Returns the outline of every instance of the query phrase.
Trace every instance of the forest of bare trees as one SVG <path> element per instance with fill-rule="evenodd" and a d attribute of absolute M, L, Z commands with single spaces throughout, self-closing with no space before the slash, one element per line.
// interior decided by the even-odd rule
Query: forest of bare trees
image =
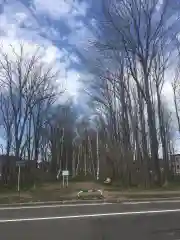
<path fill-rule="evenodd" d="M 13 155 L 19 159 L 39 161 L 50 163 L 50 171 L 56 175 L 58 171 L 68 169 L 73 177 L 80 176 L 90 176 L 95 179 L 103 180 L 109 177 L 114 180 L 121 182 L 124 186 L 141 185 L 148 187 L 155 184 L 162 185 L 172 179 L 172 156 L 174 152 L 174 132 L 180 132 L 180 40 L 179 36 L 180 16 L 180 5 L 178 1 L 165 0 L 162 4 L 160 0 L 104 0 L 102 6 L 103 17 L 97 24 L 94 33 L 96 38 L 82 56 L 85 67 L 93 79 L 84 92 L 88 95 L 92 116 L 84 112 L 79 114 L 78 107 L 70 98 L 65 103 L 61 103 L 61 99 L 67 90 L 58 88 L 59 73 L 54 70 L 52 66 L 43 62 L 38 50 L 30 55 L 26 54 L 22 44 L 18 52 L 12 46 L 10 55 L 0 49 L 0 123 L 1 135 L 5 142 L 2 153 L 8 156 Z M 168 104 L 163 93 L 164 85 L 168 80 L 172 91 L 173 106 Z"/>

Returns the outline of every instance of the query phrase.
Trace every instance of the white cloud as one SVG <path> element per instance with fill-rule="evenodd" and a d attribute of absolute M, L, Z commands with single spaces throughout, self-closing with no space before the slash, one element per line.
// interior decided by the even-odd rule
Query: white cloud
<path fill-rule="evenodd" d="M 163 4 L 163 0 L 159 0 L 156 6 L 157 11 L 161 11 L 160 10 Z"/>
<path fill-rule="evenodd" d="M 45 14 L 43 13 L 50 15 L 50 17 L 57 19 L 61 18 L 59 17 L 64 17 L 71 12 L 73 3 L 72 1 L 67 1 L 49 0 L 43 1 L 45 0 L 34 0 L 33 3 L 36 11 L 40 13 Z"/>
<path fill-rule="evenodd" d="M 165 81 L 162 91 L 162 94 L 166 103 L 168 104 L 169 109 L 171 109 L 171 111 L 174 111 L 174 108 L 171 106 L 174 106 L 173 97 L 173 93 L 172 86 L 170 81 Z"/>
<path fill-rule="evenodd" d="M 87 13 L 88 8 L 88 4 L 84 1 L 74 0 L 45 0 L 47 1 L 41 0 L 33 0 L 31 8 L 36 15 L 45 16 L 46 16 L 50 18 L 50 20 L 63 21 L 69 27 L 72 32 L 72 36 L 76 36 L 80 33 L 78 32 L 81 31 L 85 28 L 82 22 L 78 17 L 85 17 Z M 53 37 L 57 39 L 59 39 L 64 37 L 60 36 L 59 29 L 57 32 L 55 28 L 50 28 L 49 30 L 49 25 L 46 29 L 46 27 L 40 30 L 44 32 L 52 39 Z"/>
<path fill-rule="evenodd" d="M 76 71 L 72 70 L 70 71 L 68 71 L 67 76 L 66 86 L 69 91 L 70 91 L 73 96 L 77 96 L 76 95 L 80 88 L 80 82 L 78 81 L 80 78 L 80 76 Z"/>
<path fill-rule="evenodd" d="M 80 16 L 84 16 L 86 15 L 87 7 L 88 6 L 85 2 L 81 2 L 81 3 L 77 0 L 45 0 L 47 1 L 41 0 L 34 0 L 32 8 L 33 7 L 37 13 L 42 14 L 46 14 L 50 16 L 53 19 L 59 20 L 61 18 L 66 18 L 66 19 L 71 21 L 73 17 Z"/>
<path fill-rule="evenodd" d="M 69 43 L 73 45 L 79 50 L 81 51 L 82 50 L 87 49 L 89 42 L 89 41 L 93 41 L 95 38 L 93 34 L 86 26 L 82 24 L 81 27 L 76 30 L 76 34 L 74 34 L 72 33 L 69 37 Z"/>

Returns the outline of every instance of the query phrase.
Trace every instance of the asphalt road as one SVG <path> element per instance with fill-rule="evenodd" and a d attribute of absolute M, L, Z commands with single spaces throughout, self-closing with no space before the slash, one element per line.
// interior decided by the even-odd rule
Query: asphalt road
<path fill-rule="evenodd" d="M 76 205 L 62 206 L 58 205 L 44 206 L 36 206 L 4 208 L 0 208 L 0 235 L 1 239 L 14 240 L 41 240 L 53 240 L 57 239 L 68 240 L 116 240 L 137 240 L 180 240 L 180 201 L 172 201 L 168 202 L 145 203 L 127 204 L 112 204 Z"/>

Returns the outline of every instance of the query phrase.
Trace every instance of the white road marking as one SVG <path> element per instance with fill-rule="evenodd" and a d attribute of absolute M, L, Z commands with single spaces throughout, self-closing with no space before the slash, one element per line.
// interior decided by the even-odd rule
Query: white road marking
<path fill-rule="evenodd" d="M 14 210 L 29 209 L 37 209 L 50 208 L 54 208 L 69 207 L 77 207 L 92 206 L 111 205 L 114 203 L 89 203 L 85 204 L 66 204 L 62 205 L 64 204 L 50 205 L 43 205 L 27 206 L 21 206 L 11 207 L 7 207 L 1 208 L 0 206 L 0 211 L 7 210 Z"/>
<path fill-rule="evenodd" d="M 144 204 L 159 203 L 180 203 L 180 199 L 178 200 L 159 200 L 145 201 L 139 201 L 125 202 L 121 203 L 124 205 L 133 205 Z"/>
<path fill-rule="evenodd" d="M 175 213 L 180 212 L 180 209 L 166 209 L 162 210 L 155 210 L 143 211 L 127 212 L 109 213 L 90 214 L 84 215 L 78 215 L 66 216 L 48 217 L 27 218 L 15 219 L 1 219 L 0 222 L 1 223 L 21 222 L 31 221 L 35 221 L 52 220 L 69 219 L 76 219 L 87 218 L 104 217 L 113 216 L 111 217 L 118 216 L 126 216 L 137 215 L 141 215 L 148 214 L 146 215 L 154 214 L 158 214 Z"/>
<path fill-rule="evenodd" d="M 134 205 L 138 204 L 136 205 L 141 204 L 146 204 L 147 203 L 148 204 L 152 202 L 148 201 L 143 201 L 145 202 L 141 201 L 143 202 L 124 202 L 121 204 L 126 205 Z"/>

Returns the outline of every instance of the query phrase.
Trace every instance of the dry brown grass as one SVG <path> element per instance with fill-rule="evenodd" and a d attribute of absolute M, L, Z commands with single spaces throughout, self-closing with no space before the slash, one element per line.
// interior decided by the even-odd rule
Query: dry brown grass
<path fill-rule="evenodd" d="M 180 197 L 180 191 L 172 191 L 164 190 L 160 191 L 154 190 L 142 190 L 138 189 L 134 190 L 131 189 L 127 190 L 123 190 L 119 188 L 115 188 L 112 186 L 107 186 L 96 183 L 89 181 L 84 182 L 70 182 L 68 188 L 63 188 L 62 183 L 58 182 L 42 184 L 41 186 L 37 186 L 28 191 L 21 191 L 20 198 L 18 193 L 14 191 L 10 191 L 2 193 L 0 193 L 0 203 L 14 203 L 19 202 L 42 201 L 51 201 L 70 200 L 77 199 L 77 193 L 81 190 L 97 189 L 95 190 L 102 189 L 104 197 L 108 200 L 112 200 L 139 199 L 157 198 L 166 197 Z"/>

